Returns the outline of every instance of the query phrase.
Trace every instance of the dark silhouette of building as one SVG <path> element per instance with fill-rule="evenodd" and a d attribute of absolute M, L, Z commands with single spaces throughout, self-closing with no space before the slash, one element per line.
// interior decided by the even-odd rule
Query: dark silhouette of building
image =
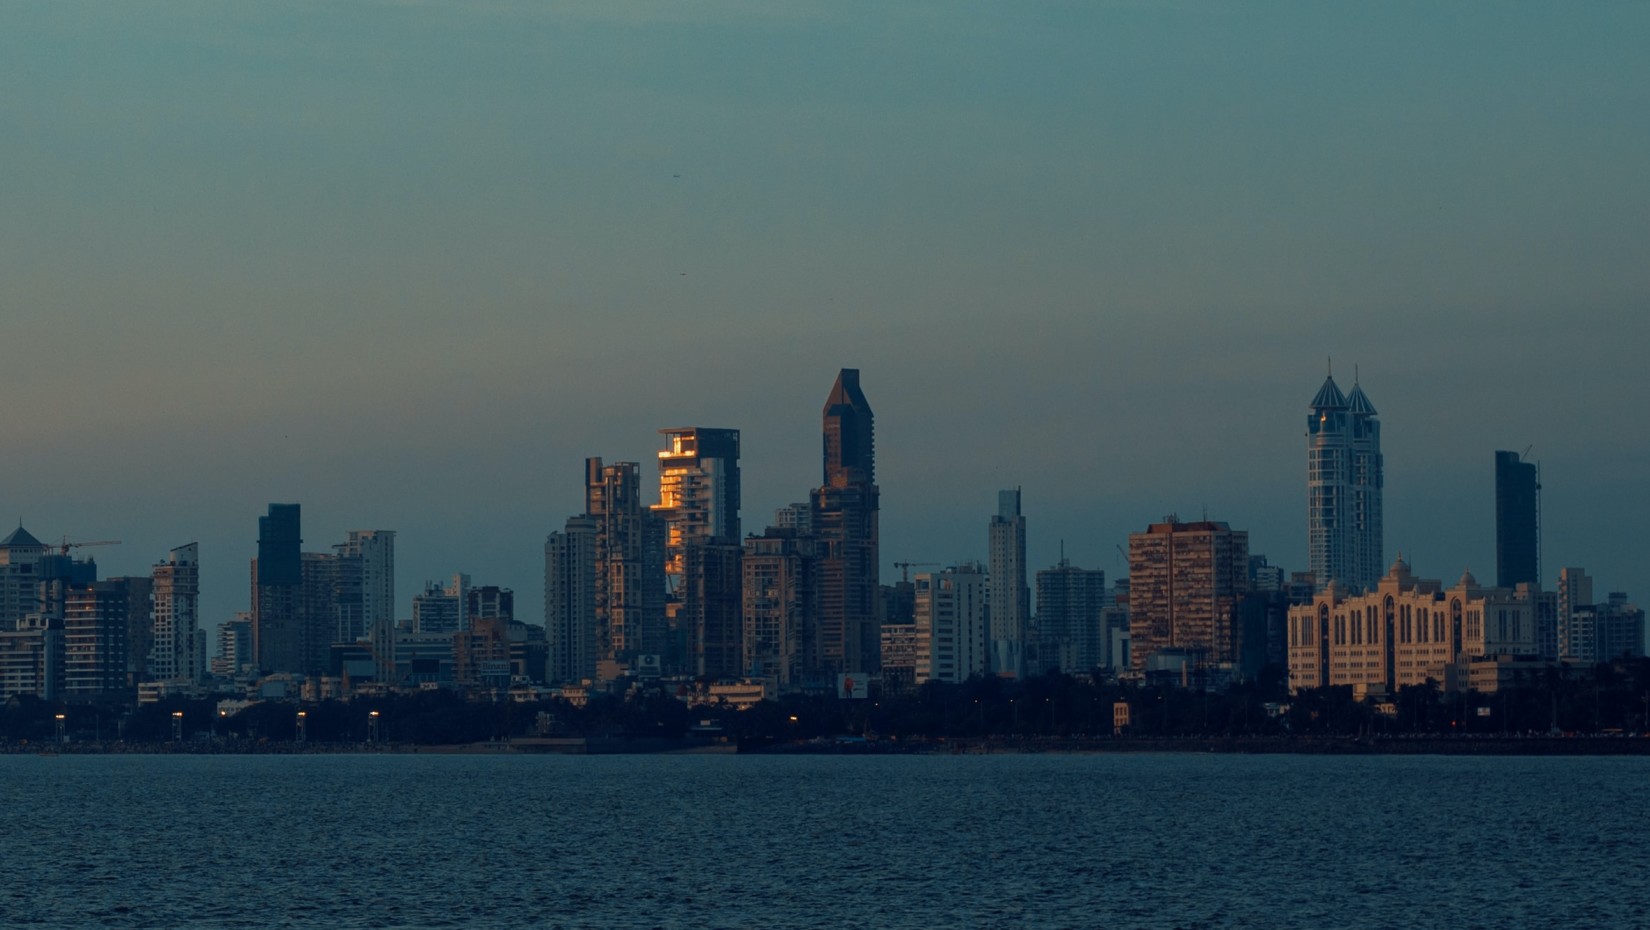
<path fill-rule="evenodd" d="M 1539 467 L 1534 463 L 1523 461 L 1519 453 L 1508 451 L 1495 451 L 1496 541 L 1497 586 L 1511 590 L 1523 582 L 1540 587 L 1539 550 Z"/>
<path fill-rule="evenodd" d="M 880 666 L 878 492 L 874 469 L 874 415 L 860 387 L 858 369 L 841 369 L 823 409 L 823 485 L 811 494 L 813 532 L 817 535 L 819 562 L 819 616 L 808 664 L 814 673 L 875 672 Z"/>
<path fill-rule="evenodd" d="M 260 672 L 300 671 L 300 633 L 303 571 L 302 566 L 301 509 L 299 504 L 272 504 L 266 516 L 259 518 L 258 557 L 251 563 L 253 660 Z"/>

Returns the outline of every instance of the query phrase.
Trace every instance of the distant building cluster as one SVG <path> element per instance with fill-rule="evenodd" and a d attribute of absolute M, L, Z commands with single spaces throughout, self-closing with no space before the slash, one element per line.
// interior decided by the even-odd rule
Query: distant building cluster
<path fill-rule="evenodd" d="M 985 562 L 894 561 L 900 579 L 882 583 L 874 416 L 855 369 L 842 369 L 827 396 L 821 418 L 822 464 L 819 483 L 757 533 L 743 532 L 739 430 L 703 427 L 663 428 L 656 466 L 588 457 L 583 470 L 584 507 L 545 541 L 542 625 L 517 616 L 514 592 L 459 573 L 427 584 L 397 615 L 394 530 L 358 530 L 319 551 L 305 551 L 300 504 L 274 502 L 260 519 L 247 611 L 219 624 L 211 662 L 199 610 L 200 552 L 193 542 L 168 551 L 146 576 L 99 579 L 96 563 L 73 550 L 112 542 L 44 544 L 20 527 L 0 541 L 0 699 L 24 694 L 62 702 L 113 703 L 232 691 L 245 700 L 334 697 L 445 688 L 482 698 L 565 696 L 575 700 L 648 682 L 744 704 L 793 690 L 863 696 L 867 681 L 884 693 L 983 676 L 1017 679 L 1055 673 L 1215 688 L 1275 671 L 1293 690 L 1344 685 L 1369 698 L 1414 685 L 1487 691 L 1564 663 L 1590 664 L 1644 652 L 1644 613 L 1619 592 L 1598 598 L 1584 569 L 1563 567 L 1552 591 L 1543 590 L 1540 566 L 1539 471 L 1519 453 L 1494 453 L 1496 585 L 1486 587 L 1467 572 L 1453 585 L 1416 576 L 1402 556 L 1385 565 L 1382 534 L 1384 467 L 1377 410 L 1358 384 L 1345 394 L 1329 376 L 1307 406 L 1307 571 L 1289 572 L 1252 551 L 1248 534 L 1221 521 L 1168 516 L 1127 537 L 1128 575 L 1114 579 L 1065 559 L 1030 575 L 1021 488 L 1003 489 L 984 524 Z"/>

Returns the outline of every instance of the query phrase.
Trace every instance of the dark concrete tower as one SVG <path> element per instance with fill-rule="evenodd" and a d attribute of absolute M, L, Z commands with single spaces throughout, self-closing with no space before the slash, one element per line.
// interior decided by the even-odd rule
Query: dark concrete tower
<path fill-rule="evenodd" d="M 259 518 L 258 558 L 251 565 L 252 584 L 251 617 L 253 658 L 260 672 L 298 672 L 304 670 L 304 614 L 302 608 L 301 510 L 299 504 L 270 504 L 267 515 Z"/>
<path fill-rule="evenodd" d="M 875 483 L 873 413 L 860 388 L 858 369 L 842 369 L 827 399 L 823 413 L 823 485 L 811 494 L 812 521 L 818 542 L 819 617 L 808 648 L 807 667 L 815 675 L 876 672 L 880 664 L 878 489 Z"/>
<path fill-rule="evenodd" d="M 1495 451 L 1495 468 L 1497 587 L 1512 589 L 1522 582 L 1539 586 L 1539 473 L 1537 464 L 1523 461 L 1519 453 L 1508 451 Z"/>

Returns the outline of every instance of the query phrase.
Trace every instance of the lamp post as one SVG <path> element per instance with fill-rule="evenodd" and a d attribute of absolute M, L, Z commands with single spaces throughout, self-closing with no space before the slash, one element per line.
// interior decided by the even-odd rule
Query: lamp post
<path fill-rule="evenodd" d="M 301 743 L 306 741 L 307 735 L 307 711 L 299 710 L 296 714 L 296 741 Z"/>
<path fill-rule="evenodd" d="M 368 715 L 369 719 L 368 740 L 369 743 L 376 743 L 380 741 L 380 729 L 381 713 L 377 710 L 371 710 Z"/>
<path fill-rule="evenodd" d="M 172 738 L 174 742 L 181 742 L 182 738 L 183 712 L 180 709 L 179 711 L 173 711 L 171 715 L 172 721 Z"/>
<path fill-rule="evenodd" d="M 55 724 L 56 741 L 61 744 L 66 742 L 66 716 L 63 712 L 54 714 Z"/>

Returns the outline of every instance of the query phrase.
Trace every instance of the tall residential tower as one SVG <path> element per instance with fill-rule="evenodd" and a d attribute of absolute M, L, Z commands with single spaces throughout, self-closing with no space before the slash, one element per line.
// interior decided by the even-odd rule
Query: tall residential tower
<path fill-rule="evenodd" d="M 1026 580 L 1026 523 L 1021 511 L 1021 491 L 1016 488 L 998 492 L 998 513 L 991 518 L 988 535 L 989 555 L 989 578 L 990 672 L 1000 677 L 1019 678 L 1026 676 L 1026 645 L 1030 635 L 1030 595 Z"/>
<path fill-rule="evenodd" d="M 878 489 L 875 483 L 874 454 L 874 415 L 859 385 L 859 370 L 842 368 L 823 409 L 823 485 L 811 493 L 811 515 L 819 549 L 819 621 L 814 632 L 814 673 L 875 672 L 880 665 Z"/>
<path fill-rule="evenodd" d="M 1380 425 L 1375 408 L 1356 382 L 1350 395 L 1343 395 L 1331 376 L 1327 378 L 1311 403 L 1307 426 L 1309 561 L 1315 584 L 1320 590 L 1333 580 L 1349 591 L 1371 590 L 1384 572 L 1382 514 L 1383 463 L 1380 448 Z"/>

